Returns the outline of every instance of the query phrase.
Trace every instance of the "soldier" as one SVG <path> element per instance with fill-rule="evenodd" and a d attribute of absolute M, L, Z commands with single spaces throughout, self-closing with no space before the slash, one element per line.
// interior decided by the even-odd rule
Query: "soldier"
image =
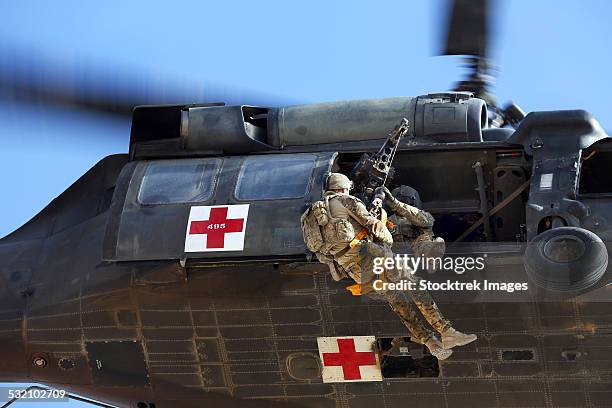
<path fill-rule="evenodd" d="M 429 258 L 433 258 L 442 257 L 445 252 L 445 243 L 443 238 L 439 237 L 434 237 L 433 231 L 434 219 L 431 214 L 414 206 L 406 203 L 411 202 L 418 206 L 420 202 L 416 191 L 406 186 L 395 188 L 392 194 L 386 186 L 381 188 L 385 195 L 385 202 L 386 206 L 393 214 L 388 218 L 394 225 L 392 232 L 394 242 L 403 241 L 409 243 L 414 255 Z M 435 267 L 427 263 L 431 268 L 426 270 L 430 273 L 435 272 Z"/>
<path fill-rule="evenodd" d="M 328 179 L 325 197 L 332 220 L 344 221 L 346 234 L 338 240 L 338 244 L 331 247 L 330 252 L 334 259 L 357 284 L 368 284 L 373 276 L 366 273 L 372 271 L 373 260 L 374 256 L 393 256 L 389 249 L 392 239 L 390 232 L 382 222 L 370 214 L 362 202 L 348 193 L 353 183 L 342 173 L 332 173 Z M 475 340 L 476 336 L 461 333 L 453 328 L 451 324 L 441 313 L 427 291 L 409 291 L 410 296 L 428 322 L 442 337 L 441 343 L 432 330 L 425 328 L 404 292 L 388 291 L 381 293 L 411 333 L 413 340 L 427 346 L 431 353 L 442 361 L 452 354 L 452 347 L 467 344 Z M 359 244 L 353 247 L 347 246 L 346 242 L 351 240 L 363 227 L 367 230 L 367 236 Z M 385 271 L 385 277 L 390 281 L 400 281 L 399 271 L 393 269 Z M 416 280 L 415 274 L 408 274 L 408 278 Z"/>

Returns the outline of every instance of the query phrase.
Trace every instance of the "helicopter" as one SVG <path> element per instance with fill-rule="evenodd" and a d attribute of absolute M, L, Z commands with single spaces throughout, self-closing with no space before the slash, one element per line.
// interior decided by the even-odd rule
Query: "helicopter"
<path fill-rule="evenodd" d="M 611 381 L 605 350 L 610 345 L 607 276 L 608 263 L 610 175 L 606 170 L 612 150 L 608 136 L 589 113 L 579 110 L 523 113 L 517 105 L 498 107 L 488 87 L 486 1 L 455 1 L 451 15 L 446 54 L 469 56 L 470 75 L 452 91 L 415 96 L 274 107 L 215 103 L 121 107 L 132 114 L 129 152 L 104 158 L 24 226 L 1 240 L 0 378 L 4 381 L 33 381 L 87 396 L 103 405 L 148 408 L 171 406 L 313 406 L 404 406 L 408 397 L 415 406 L 474 406 L 474 392 L 480 405 L 556 406 L 563 396 L 588 396 L 588 405 L 604 404 Z M 496 302 L 459 298 L 448 311 L 461 326 L 479 333 L 479 341 L 441 363 L 409 339 L 390 355 L 379 355 L 380 381 L 323 383 L 318 337 L 372 337 L 376 348 L 388 351 L 392 339 L 406 332 L 387 306 L 352 296 L 306 251 L 299 222 L 303 210 L 321 198 L 329 172 L 350 173 L 364 153 L 378 151 L 392 128 L 404 117 L 413 125 L 398 147 L 390 187 L 410 187 L 419 194 L 413 200 L 436 217 L 435 233 L 456 244 L 459 252 L 487 253 L 495 275 L 529 279 L 544 298 L 529 294 L 520 303 L 504 296 Z M 61 103 L 81 104 L 85 101 L 63 98 Z M 92 101 L 90 107 L 107 109 Z"/>

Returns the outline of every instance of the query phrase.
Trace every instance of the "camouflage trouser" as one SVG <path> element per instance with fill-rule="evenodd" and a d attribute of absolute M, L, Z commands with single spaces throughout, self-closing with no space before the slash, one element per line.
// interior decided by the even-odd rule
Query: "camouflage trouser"
<path fill-rule="evenodd" d="M 415 236 L 407 239 L 415 256 L 434 256 L 438 254 L 432 255 L 433 249 L 432 244 L 434 237 L 432 229 L 421 229 L 418 234 L 415 234 Z"/>
<path fill-rule="evenodd" d="M 435 334 L 429 329 L 424 326 L 415 309 L 408 298 L 410 297 L 430 326 L 434 328 L 438 333 L 442 333 L 451 327 L 451 322 L 444 317 L 433 299 L 427 291 L 417 289 L 405 292 L 395 291 L 387 291 L 382 294 L 393 310 L 400 318 L 411 334 L 411 337 L 417 342 L 423 344 Z"/>
<path fill-rule="evenodd" d="M 410 235 L 403 235 L 395 234 L 393 239 L 397 242 L 402 241 L 409 243 L 413 253 L 416 256 L 432 257 L 432 258 L 444 256 L 445 251 L 445 247 L 444 243 L 436 242 L 433 232 L 431 228 L 419 228 L 413 227 Z"/>
<path fill-rule="evenodd" d="M 415 342 L 424 343 L 436 334 L 433 331 L 425 327 L 414 307 L 416 305 L 427 322 L 440 334 L 451 327 L 451 322 L 444 317 L 429 293 L 424 290 L 416 289 L 404 292 L 400 291 L 370 292 L 379 294 L 388 302 L 392 309 L 400 318 L 409 331 Z M 347 266 L 346 271 L 356 282 L 366 286 L 374 279 L 373 271 L 373 259 L 378 256 L 394 256 L 391 252 L 371 243 L 366 243 L 359 252 L 359 262 Z M 418 289 L 421 278 L 413 274 L 407 273 L 402 275 L 395 269 L 386 269 L 384 275 L 386 282 L 399 282 L 402 278 L 413 282 Z"/>

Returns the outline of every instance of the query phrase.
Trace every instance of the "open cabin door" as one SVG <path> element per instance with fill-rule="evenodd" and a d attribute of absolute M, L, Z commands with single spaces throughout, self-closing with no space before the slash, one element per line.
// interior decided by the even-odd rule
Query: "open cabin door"
<path fill-rule="evenodd" d="M 330 172 L 336 156 L 334 152 L 254 155 L 213 158 L 178 159 L 135 162 L 125 167 L 118 181 L 107 226 L 103 257 L 105 261 L 137 261 L 178 259 L 225 260 L 274 259 L 304 255 L 306 250 L 300 226 L 300 216 L 307 206 L 322 197 L 326 176 Z"/>

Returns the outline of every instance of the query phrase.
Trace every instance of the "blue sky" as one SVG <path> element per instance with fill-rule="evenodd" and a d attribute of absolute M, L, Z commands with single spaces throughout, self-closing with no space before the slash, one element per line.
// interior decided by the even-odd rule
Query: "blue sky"
<path fill-rule="evenodd" d="M 356 1 L 261 2 L 237 1 L 215 2 L 182 2 L 180 6 L 150 2 L 106 1 L 102 2 L 56 1 L 5 2 L 0 20 L 0 50 L 13 50 L 0 59 L 0 64 L 12 64 L 17 54 L 21 69 L 42 70 L 51 82 L 57 73 L 65 77 L 100 78 L 110 92 L 125 92 L 125 81 L 116 86 L 115 75 L 137 80 L 144 78 L 163 96 L 175 89 L 189 101 L 196 101 L 200 95 L 212 95 L 215 100 L 228 93 L 230 103 L 287 103 L 418 94 L 448 89 L 462 72 L 455 57 L 433 57 L 443 31 L 440 12 L 445 1 L 364 2 Z M 500 68 L 496 90 L 500 101 L 515 100 L 526 110 L 585 108 L 593 113 L 607 129 L 612 129 L 611 84 L 609 72 L 612 60 L 608 41 L 612 34 L 609 18 L 611 5 L 605 0 L 580 2 L 564 0 L 515 1 L 502 2 L 494 23 L 497 33 L 493 46 L 495 62 Z M 20 226 L 106 154 L 126 151 L 130 124 L 109 118 L 76 114 L 59 109 L 0 101 L 0 168 L 7 197 L 0 201 L 0 237 Z M 37 57 L 32 65 L 27 65 L 28 55 Z"/>
<path fill-rule="evenodd" d="M 146 2 L 142 1 L 45 1 L 11 2 L 4 0 L 0 17 L 0 68 L 14 64 L 21 69 L 42 70 L 44 79 L 55 82 L 55 77 L 101 78 L 109 92 L 124 92 L 131 79 L 149 83 L 161 97 L 170 94 L 183 96 L 186 102 L 224 98 L 230 102 L 287 104 L 331 100 L 421 94 L 449 89 L 462 72 L 455 57 L 434 57 L 440 36 L 444 33 L 441 12 L 444 1 L 223 1 Z M 527 111 L 582 108 L 591 111 L 607 129 L 612 131 L 612 83 L 610 79 L 612 26 L 609 21 L 612 4 L 607 0 L 516 0 L 501 2 L 494 24 L 496 35 L 493 45 L 495 62 L 500 68 L 496 91 L 500 102 L 514 100 Z M 0 236 L 7 234 L 28 220 L 101 158 L 109 154 L 128 151 L 129 122 L 32 104 L 15 103 L 0 99 L 0 173 L 4 191 L 0 205 Z M 120 75 L 129 79 L 118 83 Z"/>

